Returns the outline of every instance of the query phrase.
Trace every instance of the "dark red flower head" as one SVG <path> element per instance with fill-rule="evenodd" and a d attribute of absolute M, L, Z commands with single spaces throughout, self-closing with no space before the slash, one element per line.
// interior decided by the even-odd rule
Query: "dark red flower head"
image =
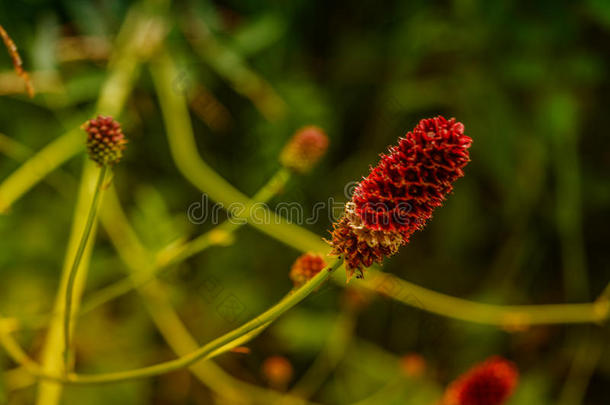
<path fill-rule="evenodd" d="M 119 162 L 122 157 L 122 153 L 126 146 L 127 141 L 122 131 L 120 124 L 111 117 L 99 115 L 97 118 L 89 120 L 83 124 L 83 129 L 88 133 L 87 142 L 87 146 L 89 157 L 101 166 L 108 165 L 113 165 Z"/>
<path fill-rule="evenodd" d="M 422 227 L 431 216 L 434 209 L 441 205 L 446 195 L 452 191 L 452 183 L 458 178 L 463 176 L 462 168 L 469 162 L 468 148 L 473 140 L 464 134 L 464 125 L 452 119 L 446 120 L 443 116 L 430 119 L 424 119 L 395 146 L 390 148 L 390 152 L 382 157 L 379 163 L 359 185 L 354 192 L 355 213 L 360 217 L 368 228 L 375 230 L 387 230 L 404 232 L 407 237 L 416 230 Z"/>
<path fill-rule="evenodd" d="M 308 172 L 319 160 L 327 150 L 329 142 L 328 137 L 322 129 L 316 126 L 306 126 L 297 131 L 283 149 L 280 156 L 280 161 L 282 165 L 298 173 L 302 174 Z"/>
<path fill-rule="evenodd" d="M 326 263 L 323 258 L 319 255 L 311 253 L 306 253 L 297 258 L 291 267 L 290 278 L 292 280 L 295 287 L 300 287 L 316 275 L 323 269 L 326 267 Z"/>
<path fill-rule="evenodd" d="M 452 183 L 464 174 L 462 168 L 470 161 L 468 152 L 472 139 L 464 134 L 464 125 L 453 118 L 449 120 L 439 117 L 421 120 L 415 128 L 400 139 L 397 146 L 390 147 L 389 152 L 381 156 L 380 162 L 356 188 L 352 200 L 346 206 L 345 216 L 334 226 L 331 243 L 334 255 L 344 254 L 348 269 L 357 269 L 361 278 L 362 274 L 361 268 L 370 266 L 374 262 L 381 263 L 384 257 L 395 253 L 401 245 L 407 243 L 411 234 L 424 226 L 431 217 L 435 208 L 441 205 L 443 201 L 452 190 Z"/>
<path fill-rule="evenodd" d="M 448 388 L 445 394 L 443 405 L 503 405 L 512 394 L 518 382 L 518 371 L 513 363 L 501 357 L 495 356 L 476 366 L 455 380 Z"/>

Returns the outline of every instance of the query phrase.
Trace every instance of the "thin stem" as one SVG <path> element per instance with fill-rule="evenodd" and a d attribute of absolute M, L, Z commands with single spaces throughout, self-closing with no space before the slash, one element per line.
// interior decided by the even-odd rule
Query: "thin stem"
<path fill-rule="evenodd" d="M 38 152 L 7 177 L 0 185 L 0 213 L 5 212 L 13 203 L 47 175 L 64 163 L 70 158 L 83 149 L 84 146 L 81 129 L 76 128 L 57 138 Z"/>
<path fill-rule="evenodd" d="M 9 356 L 13 361 L 21 366 L 31 374 L 33 375 L 37 375 L 41 373 L 41 369 L 38 363 L 37 363 L 27 355 L 18 343 L 13 337 L 10 332 L 0 330 L 0 342 Z"/>
<path fill-rule="evenodd" d="M 79 315 L 83 315 L 104 304 L 141 286 L 146 284 L 158 276 L 160 272 L 197 254 L 218 242 L 218 234 L 226 238 L 246 223 L 237 220 L 247 220 L 248 216 L 243 211 L 237 216 L 231 220 L 226 220 L 218 226 L 187 243 L 176 246 L 169 246 L 160 250 L 153 267 L 148 271 L 134 274 L 112 284 L 96 292 L 83 306 Z M 253 196 L 252 200 L 258 202 L 266 202 L 273 198 L 284 187 L 291 177 L 290 172 L 283 168 L 278 170 L 264 186 Z"/>
<path fill-rule="evenodd" d="M 605 300 L 592 303 L 572 304 L 526 305 L 495 305 L 472 301 L 436 292 L 401 279 L 393 275 L 378 271 L 369 271 L 365 279 L 358 285 L 365 288 L 410 306 L 423 310 L 452 318 L 475 323 L 493 325 L 510 330 L 517 330 L 532 325 L 578 323 L 597 323 L 608 319 L 610 308 L 610 302 Z"/>
<path fill-rule="evenodd" d="M 197 148 L 190 119 L 188 105 L 184 96 L 175 91 L 173 84 L 175 78 L 179 74 L 172 59 L 167 53 L 160 51 L 151 66 L 151 72 L 160 103 L 165 125 L 171 153 L 178 168 L 187 179 L 212 199 L 225 205 L 238 204 L 249 214 L 257 211 L 258 207 L 246 196 L 230 184 L 203 161 L 197 152 Z M 249 223 L 262 232 L 279 239 L 298 250 L 304 249 L 317 252 L 328 252 L 328 246 L 317 236 L 313 236 L 315 242 L 312 243 L 312 233 L 296 225 L 290 223 L 285 219 L 270 210 L 264 210 L 265 221 L 253 221 Z"/>
<path fill-rule="evenodd" d="M 198 361 L 210 359 L 246 342 L 254 337 L 284 313 L 299 303 L 315 290 L 330 277 L 332 273 L 342 266 L 343 262 L 342 258 L 338 256 L 328 268 L 320 272 L 300 288 L 292 291 L 276 304 L 252 320 L 205 345 L 195 351 L 176 359 L 151 366 L 120 372 L 93 374 L 81 374 L 71 373 L 64 376 L 49 375 L 40 371 L 40 367 L 29 358 L 16 344 L 14 348 L 10 342 L 5 342 L 8 334 L 0 333 L 5 347 L 9 343 L 10 349 L 9 354 L 14 355 L 19 359 L 19 363 L 28 365 L 31 372 L 41 379 L 75 385 L 98 384 L 106 383 L 121 382 L 163 374 L 190 366 Z"/>
<path fill-rule="evenodd" d="M 93 197 L 85 225 L 68 277 L 65 298 L 65 308 L 63 324 L 64 338 L 64 359 L 66 364 L 68 363 L 70 340 L 70 322 L 72 315 L 73 289 L 79 266 L 92 229 L 97 215 L 97 211 L 105 177 L 108 170 L 106 166 L 102 166 L 99 171 L 97 182 L 94 191 Z"/>
<path fill-rule="evenodd" d="M 178 357 L 197 350 L 199 346 L 171 305 L 167 291 L 157 280 L 153 279 L 148 283 L 137 288 L 138 292 L 144 300 L 145 305 L 160 333 Z M 123 211 L 114 189 L 110 188 L 105 195 L 104 208 L 101 212 L 101 221 L 106 230 L 111 242 L 126 265 L 130 275 L 136 278 L 139 273 L 146 269 L 145 265 L 138 267 L 137 263 L 147 263 L 149 258 L 141 256 L 146 254 L 146 250 L 130 225 Z M 189 367 L 191 371 L 203 384 L 231 403 L 258 403 L 265 404 L 274 403 L 283 396 L 281 393 L 256 386 L 233 377 L 212 361 L 194 363 Z"/>

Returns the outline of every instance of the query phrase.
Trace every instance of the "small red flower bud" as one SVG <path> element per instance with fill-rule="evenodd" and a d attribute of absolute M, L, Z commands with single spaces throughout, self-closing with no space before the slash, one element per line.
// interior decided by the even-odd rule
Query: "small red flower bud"
<path fill-rule="evenodd" d="M 270 385 L 279 389 L 284 388 L 291 381 L 293 374 L 293 367 L 289 360 L 282 356 L 273 356 L 266 358 L 262 365 L 262 374 L 269 383 Z"/>
<path fill-rule="evenodd" d="M 295 287 L 300 287 L 325 268 L 327 264 L 321 256 L 311 253 L 306 253 L 297 258 L 291 268 L 290 277 Z"/>
<path fill-rule="evenodd" d="M 464 135 L 464 126 L 453 118 L 449 120 L 439 117 L 421 120 L 415 128 L 400 139 L 397 146 L 390 147 L 388 154 L 382 155 L 379 163 L 356 188 L 351 200 L 346 206 L 345 215 L 334 227 L 330 243 L 333 248 L 332 254 L 337 255 L 344 254 L 349 276 L 356 270 L 362 278 L 362 267 L 367 267 L 375 262 L 381 263 L 384 257 L 395 254 L 401 245 L 408 243 L 410 235 L 417 230 L 422 228 L 431 217 L 435 208 L 441 205 L 443 201 L 452 190 L 452 183 L 464 174 L 462 169 L 469 161 L 468 149 L 472 141 L 470 137 Z"/>
<path fill-rule="evenodd" d="M 300 174 L 308 172 L 319 160 L 327 150 L 329 142 L 328 137 L 322 129 L 316 126 L 307 126 L 297 131 L 283 149 L 280 155 L 280 161 L 282 165 Z"/>
<path fill-rule="evenodd" d="M 415 353 L 410 353 L 405 355 L 400 358 L 400 367 L 401 371 L 406 377 L 411 378 L 417 378 L 421 377 L 425 373 L 426 367 L 426 361 L 424 357 L 419 354 Z"/>
<path fill-rule="evenodd" d="M 448 388 L 445 394 L 443 405 L 503 405 L 512 394 L 518 382 L 518 370 L 512 362 L 497 356 L 495 356 L 474 367 L 454 381 Z"/>
<path fill-rule="evenodd" d="M 122 157 L 122 153 L 126 146 L 127 141 L 122 131 L 120 124 L 111 117 L 99 115 L 97 118 L 89 120 L 83 124 L 82 128 L 87 132 L 87 146 L 89 157 L 101 166 L 107 165 L 111 166 L 119 162 Z"/>

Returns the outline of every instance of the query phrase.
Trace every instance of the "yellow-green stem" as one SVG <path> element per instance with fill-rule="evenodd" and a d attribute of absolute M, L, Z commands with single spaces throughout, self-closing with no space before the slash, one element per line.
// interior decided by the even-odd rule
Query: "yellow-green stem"
<path fill-rule="evenodd" d="M 241 326 L 219 337 L 195 351 L 176 359 L 151 366 L 125 371 L 108 373 L 92 374 L 80 374 L 72 373 L 62 376 L 47 374 L 42 372 L 37 364 L 33 363 L 18 346 L 13 348 L 12 352 L 16 352 L 21 364 L 26 364 L 34 375 L 41 379 L 67 384 L 76 385 L 99 384 L 121 382 L 163 374 L 187 367 L 199 361 L 210 359 L 246 342 L 254 337 L 284 313 L 299 303 L 314 291 L 336 271 L 343 263 L 342 258 L 337 257 L 330 266 L 320 272 L 300 288 L 292 291 L 277 303 L 255 318 Z M 6 334 L 0 334 L 3 338 L 3 343 L 6 347 Z"/>
<path fill-rule="evenodd" d="M 196 340 L 189 332 L 172 306 L 168 294 L 162 284 L 154 279 L 145 285 L 141 285 L 136 289 L 141 295 L 154 322 L 161 334 L 177 356 L 182 356 L 194 351 L 199 347 Z M 130 275 L 135 277 L 141 272 L 147 272 L 145 263 L 151 260 L 147 257 L 143 257 L 147 252 L 128 221 L 112 186 L 106 193 L 104 208 L 101 213 L 101 221 L 117 251 L 127 266 Z M 269 404 L 275 402 L 282 397 L 281 393 L 244 382 L 233 377 L 212 361 L 194 363 L 189 367 L 195 376 L 204 384 L 231 403 L 247 405 L 251 403 Z"/>
<path fill-rule="evenodd" d="M 72 315 L 73 289 L 78 269 L 88 240 L 96 218 L 100 198 L 103 191 L 104 181 L 108 167 L 103 165 L 99 170 L 98 179 L 94 191 L 93 197 L 83 232 L 78 245 L 74 260 L 70 269 L 66 288 L 65 301 L 65 310 L 63 322 L 64 340 L 64 361 L 68 363 L 70 343 L 70 323 Z"/>
<path fill-rule="evenodd" d="M 226 221 L 209 231 L 187 243 L 176 246 L 169 246 L 161 250 L 156 259 L 154 266 L 148 271 L 129 276 L 98 291 L 82 305 L 81 315 L 89 312 L 98 307 L 151 281 L 163 270 L 187 259 L 213 245 L 219 236 L 228 237 L 246 222 L 237 222 L 236 219 L 247 219 L 247 215 L 241 213 L 234 218 Z M 283 188 L 290 178 L 290 172 L 282 168 L 254 195 L 253 201 L 266 202 L 272 198 Z"/>
<path fill-rule="evenodd" d="M 65 296 L 69 271 L 73 262 L 91 204 L 96 180 L 99 170 L 93 162 L 83 155 L 84 163 L 77 200 L 74 210 L 72 226 L 66 249 L 65 258 L 59 282 L 59 287 L 53 308 L 55 315 L 51 319 L 40 356 L 42 363 L 41 367 L 44 372 L 54 375 L 62 375 L 66 373 L 64 358 L 63 318 L 65 311 Z M 86 282 L 90 255 L 92 250 L 95 233 L 95 229 L 89 240 L 80 265 L 73 290 L 73 308 L 72 315 L 77 312 L 77 308 L 80 303 L 80 298 Z M 63 388 L 62 385 L 47 381 L 42 381 L 38 386 L 38 390 L 36 404 L 41 405 L 55 405 L 59 403 Z"/>

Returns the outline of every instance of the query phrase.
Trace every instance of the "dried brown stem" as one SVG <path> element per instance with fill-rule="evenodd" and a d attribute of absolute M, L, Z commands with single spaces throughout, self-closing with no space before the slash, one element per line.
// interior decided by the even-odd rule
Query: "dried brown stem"
<path fill-rule="evenodd" d="M 35 93 L 33 85 L 27 72 L 23 68 L 23 64 L 16 45 L 1 25 L 0 26 L 0 35 L 8 51 L 14 66 L 15 72 L 24 80 L 27 92 L 29 97 L 33 98 Z"/>

